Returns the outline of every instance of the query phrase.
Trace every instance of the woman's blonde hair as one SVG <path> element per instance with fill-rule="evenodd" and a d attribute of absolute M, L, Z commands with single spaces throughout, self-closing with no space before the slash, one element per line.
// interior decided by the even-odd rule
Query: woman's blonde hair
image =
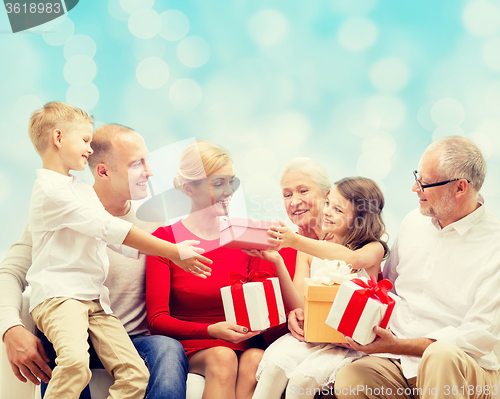
<path fill-rule="evenodd" d="M 384 205 L 384 197 L 378 185 L 371 179 L 363 177 L 348 177 L 335 182 L 335 186 L 343 197 L 350 201 L 353 211 L 353 224 L 344 236 L 342 240 L 342 244 L 352 250 L 360 249 L 365 245 L 374 241 L 380 242 L 384 249 L 384 260 L 389 254 L 389 249 L 387 243 L 387 237 L 382 237 L 387 235 L 384 223 L 382 219 L 382 212 Z"/>
<path fill-rule="evenodd" d="M 29 126 L 29 136 L 33 144 L 36 151 L 41 154 L 48 148 L 50 140 L 50 134 L 56 129 L 68 129 L 72 125 L 77 124 L 88 123 L 93 124 L 93 117 L 81 109 L 66 103 L 60 102 L 48 102 L 41 109 L 33 113 L 30 119 Z"/>
<path fill-rule="evenodd" d="M 177 172 L 173 179 L 174 187 L 183 192 L 183 185 L 187 183 L 195 182 L 205 178 L 213 172 L 231 162 L 232 158 L 228 151 L 222 147 L 207 140 L 198 140 L 187 145 L 181 156 Z"/>

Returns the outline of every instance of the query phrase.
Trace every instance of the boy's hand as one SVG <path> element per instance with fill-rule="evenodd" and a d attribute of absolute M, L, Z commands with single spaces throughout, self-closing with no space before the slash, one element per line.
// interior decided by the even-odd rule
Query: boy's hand
<path fill-rule="evenodd" d="M 242 251 L 251 256 L 253 256 L 258 257 L 267 261 L 269 261 L 275 264 L 280 261 L 281 257 L 281 256 L 277 251 L 273 249 L 267 250 L 262 250 L 254 249 L 250 250 L 242 249 Z"/>
<path fill-rule="evenodd" d="M 275 250 L 279 250 L 285 247 L 291 247 L 293 248 L 298 238 L 296 234 L 287 226 L 283 222 L 279 220 L 280 226 L 271 226 L 267 233 L 271 237 L 268 237 L 268 242 L 273 243 L 271 244 L 278 245 Z"/>
<path fill-rule="evenodd" d="M 211 269 L 200 262 L 203 262 L 209 264 L 213 264 L 213 261 L 199 254 L 204 253 L 204 249 L 195 247 L 192 245 L 197 245 L 201 242 L 194 240 L 186 240 L 176 245 L 178 250 L 179 256 L 170 260 L 182 269 L 199 277 L 204 278 L 211 275 Z"/>

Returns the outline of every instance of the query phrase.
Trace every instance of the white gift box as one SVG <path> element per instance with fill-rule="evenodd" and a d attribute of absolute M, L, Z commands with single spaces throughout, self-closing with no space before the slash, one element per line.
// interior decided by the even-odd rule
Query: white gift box
<path fill-rule="evenodd" d="M 355 280 L 342 283 L 335 298 L 328 316 L 325 322 L 330 326 L 362 345 L 368 344 L 374 341 L 376 336 L 373 330 L 375 326 L 379 326 L 383 320 L 390 305 L 381 302 L 379 298 L 374 295 L 368 298 L 360 292 L 365 288 L 357 284 L 356 285 Z M 388 291 L 389 296 L 395 303 L 386 326 L 381 326 L 386 329 L 401 299 Z M 355 305 L 357 299 L 363 301 L 367 299 L 363 307 Z M 365 278 L 359 278 L 367 284 L 370 282 Z"/>
<path fill-rule="evenodd" d="M 287 322 L 279 282 L 279 278 L 274 278 L 269 278 L 261 282 L 249 282 L 233 286 L 221 287 L 221 293 L 226 321 L 245 326 L 251 331 L 258 331 Z M 266 297 L 266 290 L 264 285 L 267 285 L 268 289 L 272 288 Z M 268 309 L 268 301 L 272 304 Z M 270 317 L 270 310 L 272 313 Z"/>

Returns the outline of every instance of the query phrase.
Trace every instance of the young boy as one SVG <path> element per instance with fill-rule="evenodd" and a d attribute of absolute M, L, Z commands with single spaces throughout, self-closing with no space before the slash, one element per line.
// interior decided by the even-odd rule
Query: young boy
<path fill-rule="evenodd" d="M 175 245 L 158 239 L 107 213 L 92 188 L 69 174 L 69 170 L 83 170 L 92 151 L 90 144 L 92 137 L 92 117 L 80 109 L 61 102 L 51 102 L 33 114 L 30 120 L 29 131 L 30 137 L 43 162 L 43 169 L 38 170 L 31 199 L 29 227 L 33 238 L 33 263 L 26 277 L 31 286 L 30 311 L 37 326 L 54 345 L 57 355 L 55 368 L 45 398 L 77 398 L 90 379 L 87 338 L 89 334 L 97 353 L 106 369 L 116 380 L 110 389 L 109 398 L 144 398 L 148 379 L 148 370 L 132 344 L 120 321 L 111 313 L 108 289 L 103 285 L 109 266 L 105 245 L 115 246 L 126 245 L 148 254 L 154 254 L 172 259 L 181 268 L 201 277 L 208 276 L 211 269 L 199 262 L 212 263 L 197 252 L 203 251 L 191 246 L 197 241 L 188 241 Z M 137 256 L 138 252 L 123 246 L 118 248 L 122 253 Z"/>

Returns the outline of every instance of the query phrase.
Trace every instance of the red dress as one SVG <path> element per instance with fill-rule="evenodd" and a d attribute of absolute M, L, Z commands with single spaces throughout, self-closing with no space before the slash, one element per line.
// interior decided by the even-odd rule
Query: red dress
<path fill-rule="evenodd" d="M 180 341 L 184 348 L 189 359 L 197 351 L 211 347 L 225 346 L 241 352 L 253 346 L 248 340 L 235 344 L 218 339 L 212 339 L 208 334 L 207 329 L 209 325 L 225 320 L 220 288 L 228 285 L 227 277 L 230 270 L 246 275 L 253 270 L 259 270 L 270 271 L 270 262 L 260 262 L 259 258 L 249 256 L 239 249 L 219 248 L 219 239 L 213 240 L 204 240 L 194 235 L 180 221 L 172 225 L 158 229 L 152 234 L 161 239 L 174 243 L 190 239 L 200 241 L 199 247 L 205 249 L 204 256 L 213 260 L 211 276 L 206 279 L 202 279 L 184 271 L 166 258 L 148 255 L 146 265 L 146 300 L 149 328 L 152 334 L 158 334 L 167 335 Z"/>

